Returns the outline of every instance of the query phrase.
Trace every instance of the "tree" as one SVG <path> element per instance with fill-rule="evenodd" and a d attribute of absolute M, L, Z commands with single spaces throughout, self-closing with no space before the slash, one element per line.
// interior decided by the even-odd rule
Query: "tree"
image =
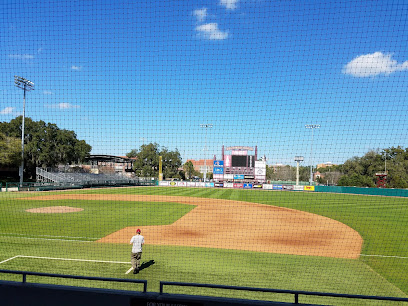
<path fill-rule="evenodd" d="M 269 180 L 293 181 L 297 180 L 296 179 L 296 167 L 292 167 L 288 165 L 274 168 L 273 166 L 268 166 L 267 164 L 266 171 L 266 179 Z M 302 166 L 300 166 L 299 169 L 299 180 L 302 181 L 308 181 L 309 179 L 309 174 L 310 168 Z"/>
<path fill-rule="evenodd" d="M 125 156 L 130 157 L 135 157 L 136 159 L 133 164 L 133 168 L 137 176 L 142 177 L 158 177 L 159 171 L 159 156 L 163 156 L 162 157 L 163 174 L 164 178 L 183 178 L 179 172 L 179 168 L 181 167 L 182 163 L 180 154 L 178 150 L 173 151 L 169 151 L 166 147 L 160 148 L 159 144 L 155 143 L 151 143 L 146 145 L 142 145 L 139 150 L 133 149 Z"/>
<path fill-rule="evenodd" d="M 187 179 L 190 179 L 194 176 L 196 176 L 196 171 L 192 162 L 191 161 L 187 161 L 183 166 L 184 171 Z"/>
<path fill-rule="evenodd" d="M 60 164 L 64 164 L 79 163 L 84 161 L 85 157 L 89 156 L 92 147 L 83 140 L 78 140 L 74 131 L 67 130 L 58 128 L 57 124 L 47 123 L 43 121 L 34 121 L 30 118 L 25 118 L 25 124 L 24 142 L 25 144 L 24 149 L 25 177 L 31 178 L 35 177 L 36 167 L 54 167 Z M 22 115 L 8 122 L 0 122 L 0 128 L 7 137 L 12 137 L 16 138 L 21 137 L 22 125 Z"/>
<path fill-rule="evenodd" d="M 9 137 L 2 133 L 0 133 L 0 166 L 12 166 L 16 167 L 20 165 L 21 163 L 21 140 L 17 138 L 11 137 Z"/>
<path fill-rule="evenodd" d="M 182 165 L 181 156 L 178 150 L 173 151 L 169 151 L 166 147 L 163 147 L 159 154 L 162 158 L 163 168 L 163 174 L 164 178 L 177 178 L 181 179 L 182 178 L 179 172 L 179 169 Z"/>
<path fill-rule="evenodd" d="M 354 173 L 350 175 L 345 175 L 340 178 L 338 182 L 339 187 L 340 186 L 348 186 L 367 187 L 375 187 L 375 185 L 373 181 L 370 177 L 361 175 L 362 174 Z"/>
<path fill-rule="evenodd" d="M 354 157 L 348 160 L 342 165 L 339 167 L 344 175 L 339 180 L 338 184 L 342 186 L 374 187 L 376 182 L 376 173 L 383 172 L 387 169 L 387 182 L 386 186 L 392 188 L 408 188 L 408 148 L 405 149 L 399 146 L 375 151 L 370 151 L 361 157 Z"/>

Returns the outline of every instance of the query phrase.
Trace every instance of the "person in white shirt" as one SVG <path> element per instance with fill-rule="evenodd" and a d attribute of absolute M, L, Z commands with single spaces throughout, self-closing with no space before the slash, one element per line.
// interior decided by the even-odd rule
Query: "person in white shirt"
<path fill-rule="evenodd" d="M 133 244 L 132 249 L 131 256 L 131 260 L 132 268 L 134 269 L 133 273 L 135 274 L 139 273 L 141 256 L 142 256 L 142 247 L 144 243 L 144 238 L 141 234 L 141 230 L 137 228 L 136 235 L 131 238 L 130 243 L 131 244 Z"/>

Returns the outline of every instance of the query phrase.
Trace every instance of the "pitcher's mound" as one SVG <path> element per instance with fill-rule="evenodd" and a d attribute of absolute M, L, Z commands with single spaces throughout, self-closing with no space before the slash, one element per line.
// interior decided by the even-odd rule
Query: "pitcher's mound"
<path fill-rule="evenodd" d="M 83 211 L 83 208 L 78 208 L 66 206 L 53 206 L 49 207 L 44 207 L 38 208 L 28 209 L 25 211 L 32 213 L 69 213 L 74 212 Z"/>

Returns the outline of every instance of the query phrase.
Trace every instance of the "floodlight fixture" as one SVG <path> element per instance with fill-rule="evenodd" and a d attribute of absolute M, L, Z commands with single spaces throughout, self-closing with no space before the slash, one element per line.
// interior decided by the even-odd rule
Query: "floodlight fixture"
<path fill-rule="evenodd" d="M 204 183 L 206 180 L 207 173 L 206 158 L 207 156 L 206 151 L 208 151 L 207 148 L 207 132 L 208 128 L 212 128 L 213 126 L 213 124 L 200 124 L 200 128 L 205 128 L 205 139 L 204 156 Z"/>
<path fill-rule="evenodd" d="M 26 92 L 34 90 L 34 83 L 22 77 L 18 76 L 15 75 L 14 78 L 15 86 L 23 90 L 24 94 L 23 99 L 23 105 L 22 126 L 21 147 L 22 148 L 21 159 L 21 165 L 19 170 L 20 182 L 20 187 L 24 186 L 23 185 L 23 181 L 24 161 L 24 139 L 25 117 L 25 110 Z"/>
<path fill-rule="evenodd" d="M 213 124 L 200 124 L 200 127 L 203 128 L 212 128 L 213 126 Z"/>

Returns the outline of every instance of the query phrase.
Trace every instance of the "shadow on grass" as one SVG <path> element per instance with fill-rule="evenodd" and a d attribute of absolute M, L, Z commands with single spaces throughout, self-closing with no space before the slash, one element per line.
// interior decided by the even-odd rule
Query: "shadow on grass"
<path fill-rule="evenodd" d="M 149 267 L 154 264 L 155 264 L 154 260 L 151 260 L 147 262 L 143 262 L 140 267 L 139 269 L 140 271 Z"/>

